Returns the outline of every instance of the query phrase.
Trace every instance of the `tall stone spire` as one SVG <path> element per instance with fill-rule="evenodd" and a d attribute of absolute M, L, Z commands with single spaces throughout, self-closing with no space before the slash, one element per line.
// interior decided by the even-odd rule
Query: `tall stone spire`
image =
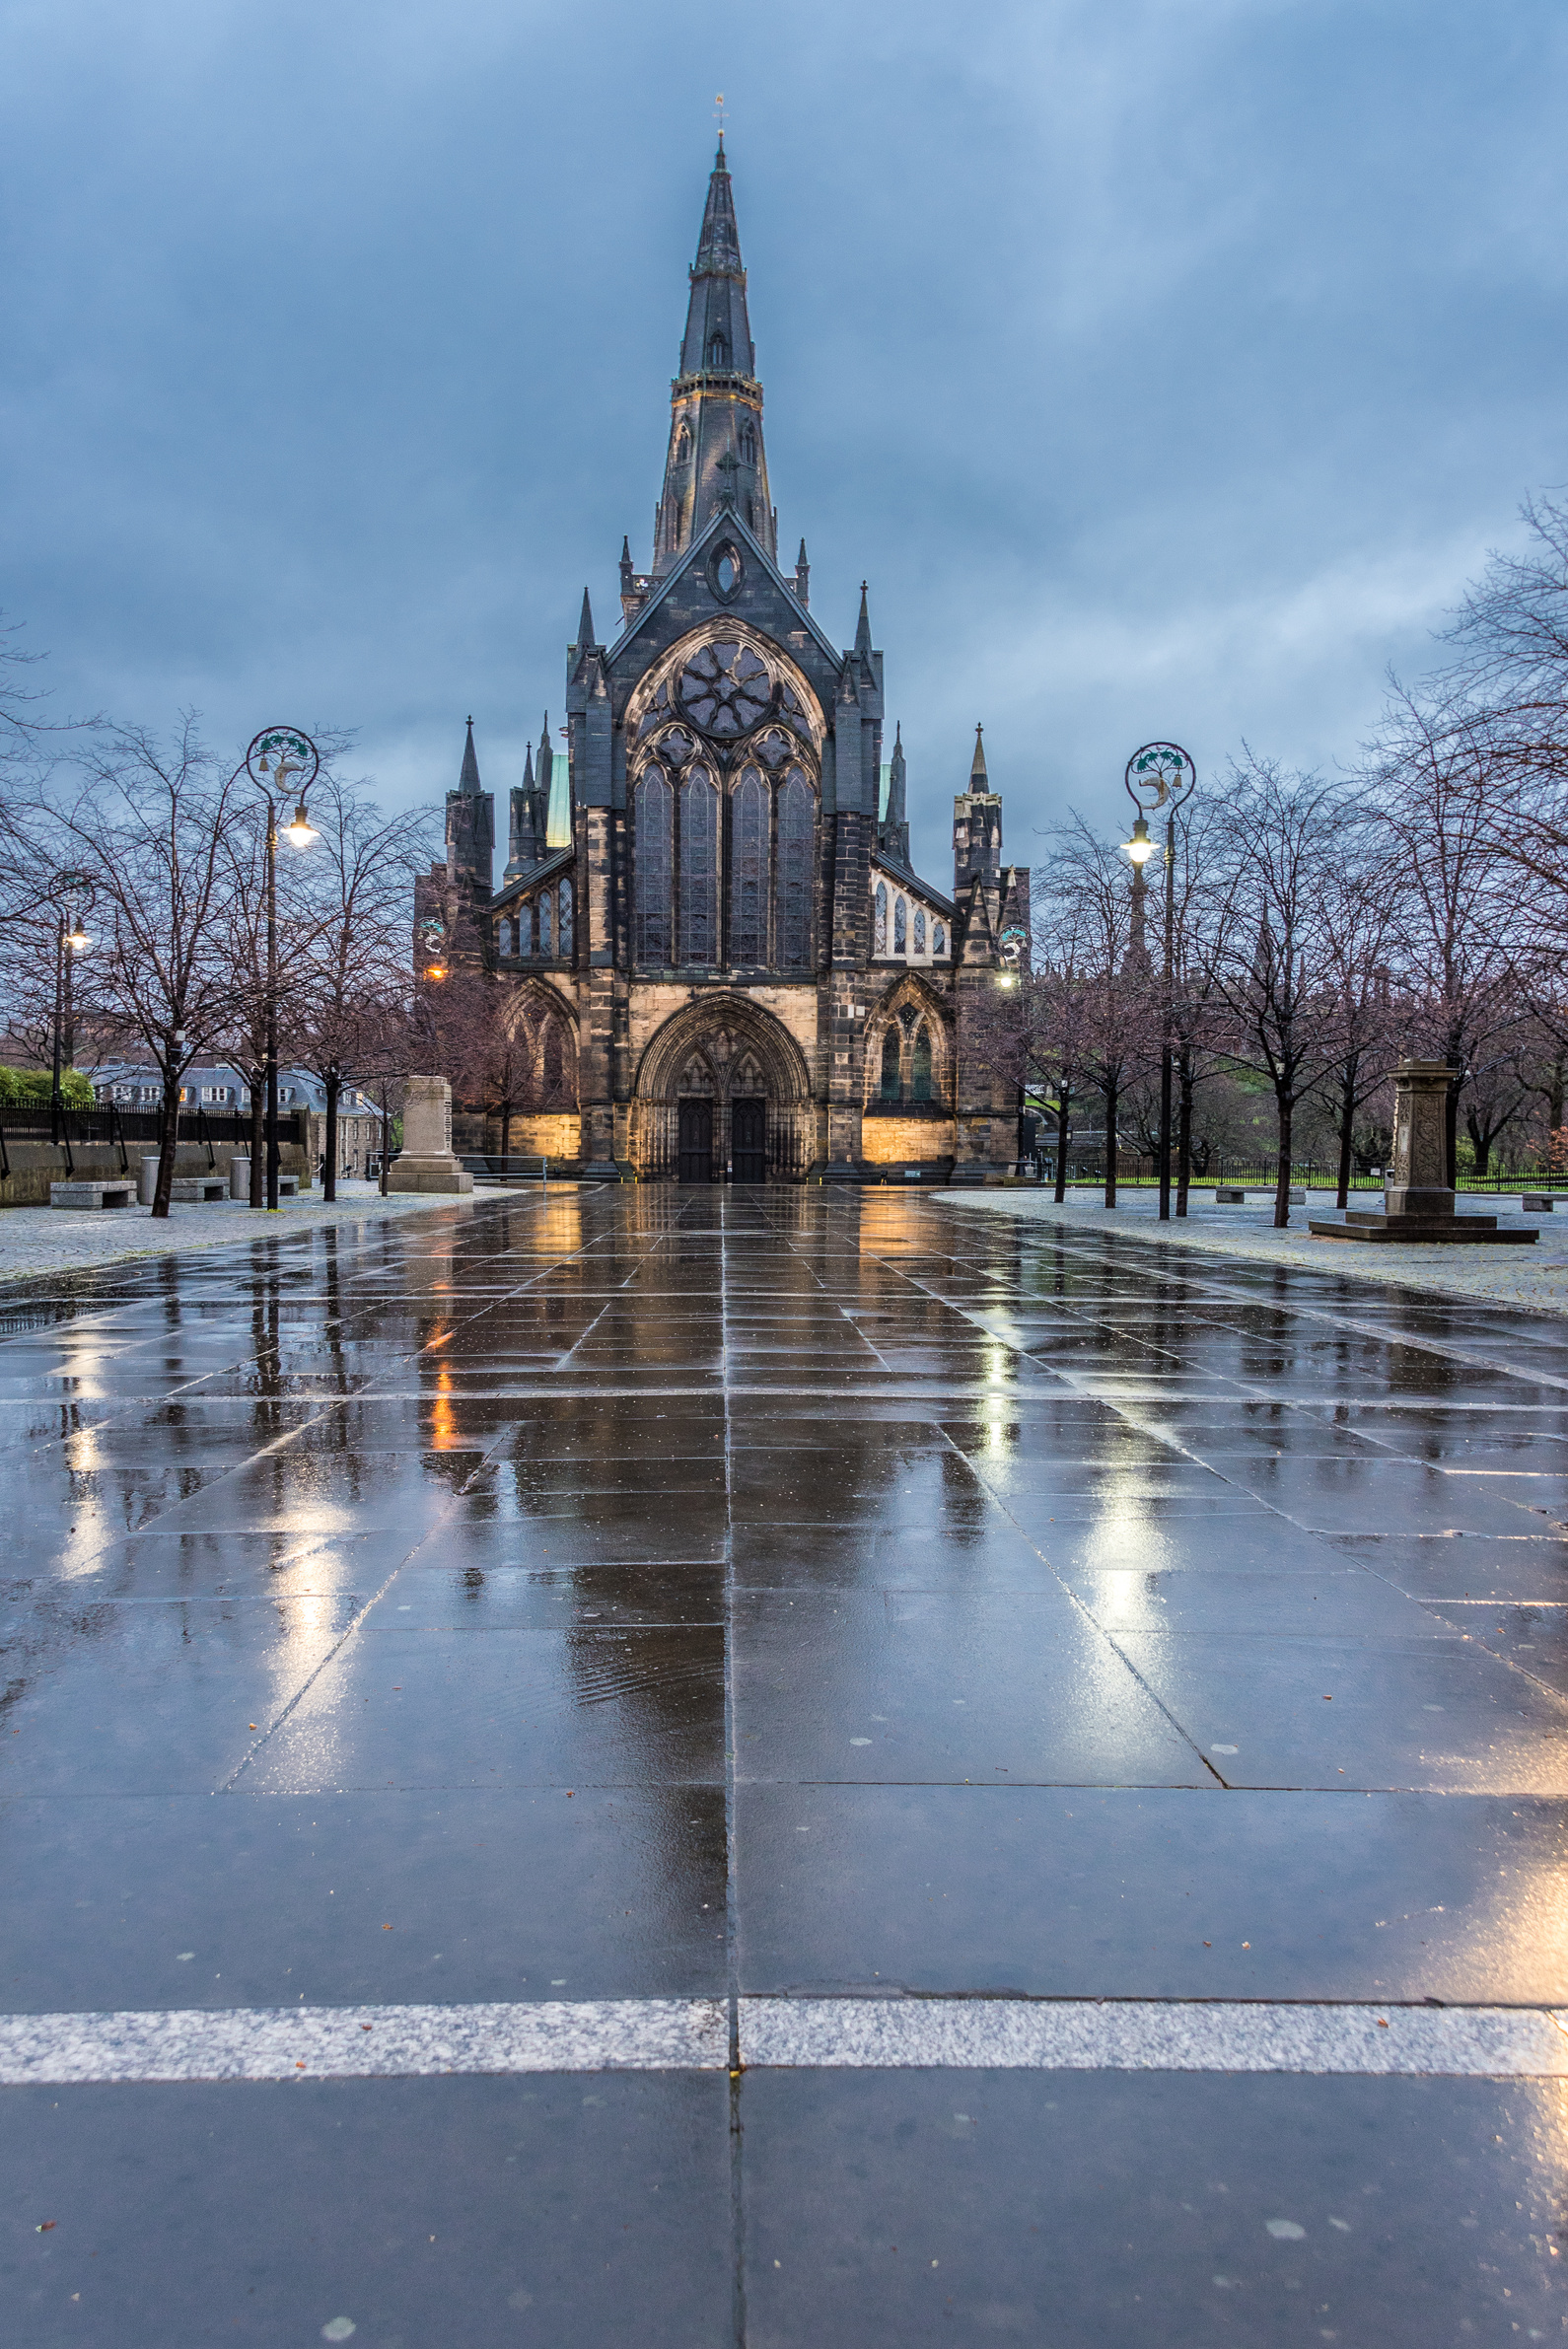
<path fill-rule="evenodd" d="M 690 278 L 688 312 L 678 374 L 672 387 L 672 419 L 663 491 L 656 516 L 653 576 L 664 574 L 721 508 L 731 508 L 776 559 L 776 521 L 770 500 L 762 433 L 762 387 L 757 380 L 732 188 L 721 135 Z"/>

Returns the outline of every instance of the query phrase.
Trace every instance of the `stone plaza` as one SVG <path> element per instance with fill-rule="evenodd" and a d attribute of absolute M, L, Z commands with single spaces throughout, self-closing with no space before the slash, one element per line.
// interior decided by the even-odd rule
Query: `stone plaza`
<path fill-rule="evenodd" d="M 1568 2005 L 1563 1841 L 1568 1775 L 1563 1321 L 1369 1278 L 1368 1251 L 1327 1247 L 1288 1265 L 1020 1215 L 1014 1202 L 837 1188 L 621 1186 L 400 1203 L 384 1221 L 274 1224 L 260 1240 L 11 1285 L 0 1346 L 0 1459 L 11 1493 L 1 1933 L 7 2333 L 31 2345 L 200 2342 L 854 2344 L 1009 2337 L 1067 2345 L 1505 2342 L 1558 2338 Z"/>

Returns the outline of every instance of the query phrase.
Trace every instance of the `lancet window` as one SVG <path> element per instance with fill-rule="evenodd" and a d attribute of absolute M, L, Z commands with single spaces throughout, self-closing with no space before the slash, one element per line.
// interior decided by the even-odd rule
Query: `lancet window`
<path fill-rule="evenodd" d="M 719 801 L 718 790 L 706 770 L 699 767 L 682 783 L 680 797 L 680 962 L 689 965 L 712 965 L 718 961 L 717 924 Z"/>
<path fill-rule="evenodd" d="M 888 891 L 885 884 L 879 882 L 876 888 L 874 901 L 874 935 L 873 954 L 879 957 L 886 955 L 888 950 Z"/>
<path fill-rule="evenodd" d="M 914 1039 L 911 1055 L 911 1099 L 917 1102 L 927 1102 L 932 1099 L 933 1051 L 929 1029 L 923 1024 Z"/>
<path fill-rule="evenodd" d="M 896 1102 L 900 1097 L 900 1038 L 896 1026 L 890 1023 L 883 1039 L 881 1067 L 881 1098 L 887 1102 Z"/>
<path fill-rule="evenodd" d="M 564 879 L 559 886 L 557 912 L 558 950 L 561 958 L 570 959 L 573 951 L 573 893 L 571 882 Z"/>
<path fill-rule="evenodd" d="M 907 903 L 900 894 L 894 902 L 893 936 L 893 950 L 895 954 L 904 954 L 907 950 Z"/>
<path fill-rule="evenodd" d="M 731 930 L 729 962 L 740 965 L 756 965 L 766 962 L 768 833 L 768 796 L 757 769 L 748 766 L 731 798 Z"/>
<path fill-rule="evenodd" d="M 778 888 L 778 961 L 786 968 L 802 968 L 810 962 L 813 844 L 815 808 L 813 792 L 801 768 L 791 767 L 778 797 L 779 873 Z"/>
<path fill-rule="evenodd" d="M 540 956 L 547 957 L 553 956 L 553 920 L 551 891 L 543 890 L 537 901 L 538 939 Z"/>
<path fill-rule="evenodd" d="M 635 868 L 634 908 L 636 961 L 642 966 L 662 966 L 670 963 L 672 943 L 673 799 L 671 785 L 657 766 L 646 771 L 636 787 L 634 802 L 634 846 Z"/>

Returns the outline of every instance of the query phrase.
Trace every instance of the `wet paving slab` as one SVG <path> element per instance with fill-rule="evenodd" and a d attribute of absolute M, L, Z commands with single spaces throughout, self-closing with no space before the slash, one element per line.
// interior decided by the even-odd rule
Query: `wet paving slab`
<path fill-rule="evenodd" d="M 0 1307 L 0 1473 L 11 1536 L 0 1572 L 0 2014 L 34 2019 L 27 2060 L 0 2055 L 0 2284 L 29 2343 L 256 2340 L 872 2343 L 1008 2335 L 1061 2344 L 1502 2341 L 1559 2336 L 1568 2127 L 1568 1344 L 1545 1318 L 1191 1253 L 1165 1269 L 1143 1248 L 892 1195 L 618 1188 L 438 1207 L 390 1227 L 41 1283 Z M 1471 2013 L 1535 2016 L 1564 2056 L 1461 2079 L 1433 2058 L 1261 2059 L 1233 2016 L 1319 2018 L 1329 2034 Z M 1202 2057 L 1019 2055 L 1005 2019 L 1052 2014 L 1208 2016 Z M 178 2046 L 274 2017 L 304 2051 L 241 2078 L 177 2054 L 156 2074 L 69 2052 L 86 2017 L 108 2047 L 119 2016 Z M 759 2000 L 813 2017 L 808 2051 L 779 2056 L 748 2019 Z M 537 2018 L 506 2056 L 469 2050 L 470 2015 Z M 695 2053 L 635 2055 L 639 2019 L 680 2014 Z M 399 2016 L 431 2061 L 362 2077 Z M 890 1998 L 910 2021 L 901 2055 L 855 2023 Z M 368 2052 L 317 2077 L 332 2019 Z M 940 2052 L 942 2017 L 962 2015 L 974 2060 Z"/>

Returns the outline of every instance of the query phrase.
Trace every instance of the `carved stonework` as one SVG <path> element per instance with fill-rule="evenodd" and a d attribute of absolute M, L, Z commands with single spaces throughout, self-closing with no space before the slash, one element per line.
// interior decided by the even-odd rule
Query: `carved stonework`
<path fill-rule="evenodd" d="M 1390 1178 L 1386 1186 L 1386 1208 L 1389 1215 L 1451 1216 L 1455 1213 L 1455 1192 L 1447 1184 L 1447 1106 L 1453 1073 L 1446 1062 L 1405 1061 L 1395 1068 L 1394 1132 Z"/>

